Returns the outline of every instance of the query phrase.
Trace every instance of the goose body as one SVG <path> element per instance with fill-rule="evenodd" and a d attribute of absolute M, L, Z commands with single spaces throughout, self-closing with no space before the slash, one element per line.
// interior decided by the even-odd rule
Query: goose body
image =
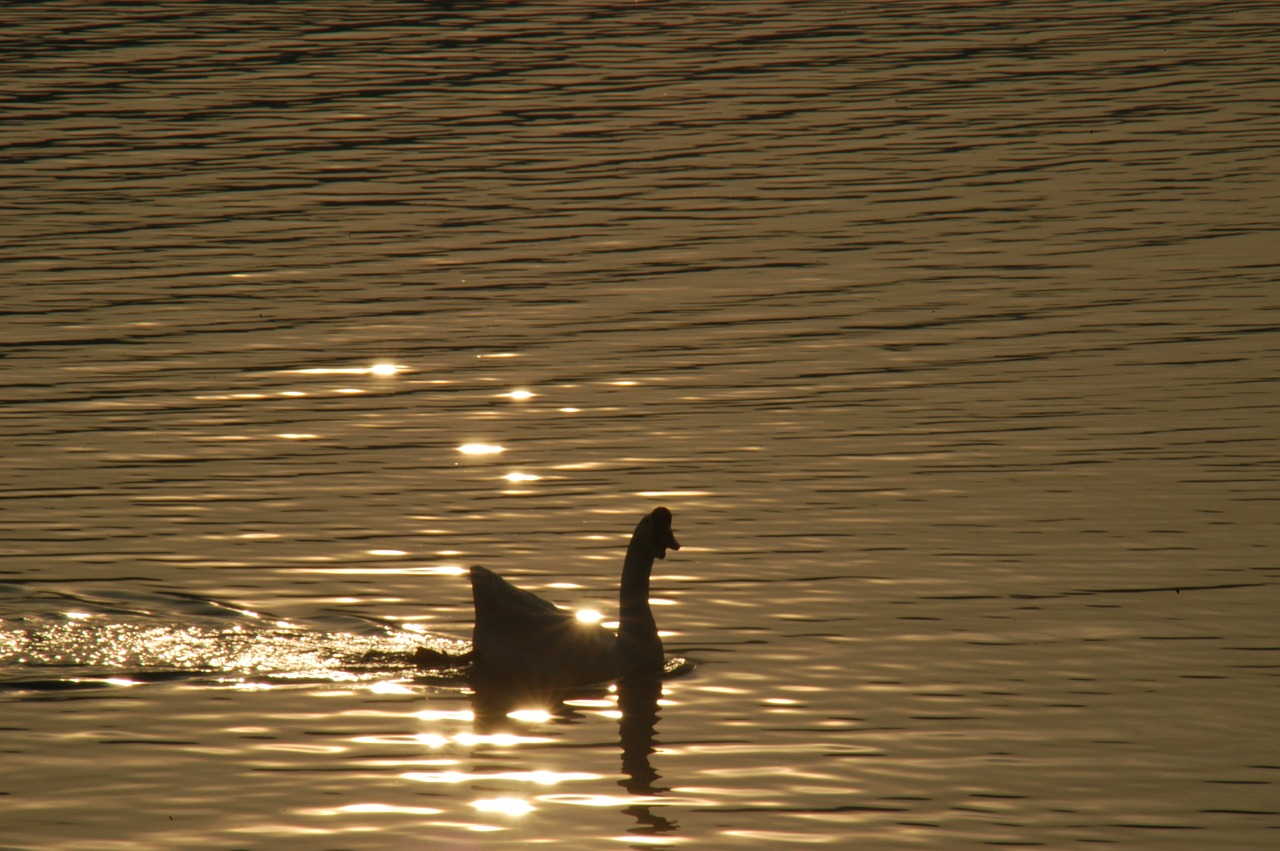
<path fill-rule="evenodd" d="M 672 512 L 659 507 L 639 521 L 626 552 L 620 586 L 620 621 L 617 635 L 597 625 L 582 623 L 575 615 L 526 590 L 519 589 L 485 567 L 472 567 L 470 574 L 475 612 L 472 659 L 476 673 L 484 677 L 562 685 L 585 685 L 643 673 L 660 674 L 664 663 L 663 648 L 649 604 L 649 580 L 654 560 L 664 558 L 667 549 L 680 549 L 672 531 Z"/>

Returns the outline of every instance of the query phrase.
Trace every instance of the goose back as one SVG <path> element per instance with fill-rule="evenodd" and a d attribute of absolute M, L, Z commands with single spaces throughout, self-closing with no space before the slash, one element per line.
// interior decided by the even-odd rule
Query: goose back
<path fill-rule="evenodd" d="M 485 675 L 549 683 L 560 681 L 585 684 L 606 681 L 617 674 L 616 637 L 603 627 L 579 621 L 575 615 L 526 590 L 516 587 L 488 569 L 478 566 L 470 569 L 475 611 L 475 622 L 472 639 L 476 665 Z"/>

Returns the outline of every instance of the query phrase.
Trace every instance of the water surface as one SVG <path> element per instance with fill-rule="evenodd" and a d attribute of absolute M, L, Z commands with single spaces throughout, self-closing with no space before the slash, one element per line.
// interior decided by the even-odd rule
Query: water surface
<path fill-rule="evenodd" d="M 504 3 L 228 4 L 149 9 L 59 2 L 6 8 L 3 241 L 0 569 L 0 777 L 6 841 L 17 847 L 643 847 L 979 847 L 1270 848 L 1279 830 L 1277 475 L 1277 179 L 1273 9 L 1263 3 Z M 658 566 L 653 594 L 668 650 L 698 664 L 655 694 L 596 690 L 512 708 L 393 660 L 431 635 L 466 639 L 472 614 L 462 567 L 479 562 L 565 605 L 610 608 L 629 530 L 658 503 L 672 508 L 683 549 Z"/>

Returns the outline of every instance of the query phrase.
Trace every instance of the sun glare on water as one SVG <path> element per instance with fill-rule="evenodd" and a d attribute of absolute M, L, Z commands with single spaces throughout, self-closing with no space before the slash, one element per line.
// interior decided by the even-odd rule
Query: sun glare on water
<path fill-rule="evenodd" d="M 477 443 L 467 443 L 457 447 L 457 450 L 463 454 L 476 456 L 498 454 L 505 451 L 505 447 L 493 444 Z"/>
<path fill-rule="evenodd" d="M 472 802 L 472 806 L 480 812 L 496 813 L 512 817 L 519 817 L 527 814 L 535 809 L 529 802 L 517 798 L 503 797 L 504 798 L 481 799 Z"/>

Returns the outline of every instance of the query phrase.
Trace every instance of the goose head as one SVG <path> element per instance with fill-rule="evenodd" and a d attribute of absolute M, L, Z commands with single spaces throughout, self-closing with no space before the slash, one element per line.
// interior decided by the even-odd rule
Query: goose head
<path fill-rule="evenodd" d="M 673 518 L 672 514 L 666 507 L 658 507 L 651 512 L 646 519 L 648 523 L 649 542 L 654 555 L 658 559 L 665 559 L 666 551 L 670 549 L 679 551 L 680 545 L 674 535 L 672 528 Z"/>

